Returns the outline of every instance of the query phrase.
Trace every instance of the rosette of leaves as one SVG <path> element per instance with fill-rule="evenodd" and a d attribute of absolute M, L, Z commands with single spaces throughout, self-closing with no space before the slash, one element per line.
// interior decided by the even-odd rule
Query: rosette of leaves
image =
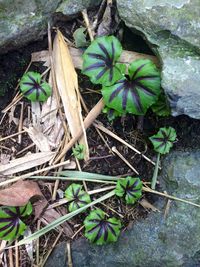
<path fill-rule="evenodd" d="M 92 243 L 94 243 L 98 245 L 102 245 L 107 243 L 116 242 L 120 233 L 121 227 L 121 221 L 114 217 L 106 218 L 106 216 L 105 212 L 100 209 L 98 209 L 90 212 L 90 214 L 86 217 L 84 221 L 85 231 L 85 237 L 89 239 Z"/>
<path fill-rule="evenodd" d="M 30 202 L 25 206 L 21 207 L 14 207 L 4 206 L 0 207 L 0 239 L 11 241 L 17 238 L 21 235 L 23 234 L 27 227 L 23 220 L 27 218 L 32 212 L 32 206 Z"/>
<path fill-rule="evenodd" d="M 154 135 L 149 138 L 153 145 L 155 151 L 161 154 L 164 154 L 169 153 L 170 148 L 173 146 L 173 143 L 176 139 L 176 132 L 174 128 L 170 127 L 163 127 L 165 128 L 160 128 L 157 134 Z"/>
<path fill-rule="evenodd" d="M 154 113 L 159 116 L 166 117 L 166 116 L 170 116 L 171 112 L 169 104 L 163 91 L 162 91 L 158 98 L 158 99 L 155 104 L 152 105 L 151 108 Z"/>
<path fill-rule="evenodd" d="M 34 102 L 39 101 L 43 102 L 46 101 L 51 94 L 51 88 L 49 84 L 47 82 L 43 81 L 42 82 L 42 78 L 40 74 L 36 72 L 26 72 L 28 73 L 24 74 L 20 82 L 20 88 L 23 95 L 25 97 L 30 100 Z"/>
<path fill-rule="evenodd" d="M 145 114 L 148 108 L 157 101 L 158 97 L 160 93 L 160 73 L 153 62 L 148 59 L 140 59 L 133 62 L 129 65 L 128 72 L 129 73 L 128 78 L 125 77 L 117 81 L 114 85 L 108 86 L 103 85 L 102 92 L 105 104 L 109 107 L 114 109 L 120 112 L 128 112 L 137 115 L 141 115 Z"/>
<path fill-rule="evenodd" d="M 124 179 L 119 179 L 116 186 L 115 193 L 116 195 L 120 197 L 124 197 L 125 196 L 126 203 L 129 204 L 133 204 L 141 198 L 142 194 L 142 185 L 143 187 L 142 181 L 138 178 L 136 176 L 136 178 L 129 176 Z"/>
<path fill-rule="evenodd" d="M 122 52 L 122 47 L 120 43 L 116 37 L 112 36 L 105 36 L 97 38 L 91 44 L 86 50 L 83 55 L 83 64 L 82 73 L 88 76 L 92 82 L 92 83 L 97 84 L 103 84 L 104 86 L 108 86 L 114 84 L 118 80 L 122 78 L 126 68 L 125 64 L 117 63 L 117 59 L 118 60 Z"/>
<path fill-rule="evenodd" d="M 152 179 L 151 188 L 154 189 L 155 189 L 156 184 L 157 180 L 159 166 L 160 160 L 160 155 L 169 153 L 169 152 L 173 145 L 173 143 L 176 139 L 176 132 L 174 128 L 170 127 L 163 127 L 165 128 L 160 128 L 157 134 L 154 135 L 149 138 L 153 145 L 155 151 L 158 152 L 154 171 Z"/>
<path fill-rule="evenodd" d="M 72 148 L 73 154 L 78 160 L 83 160 L 85 155 L 85 146 L 82 144 L 76 144 L 74 148 Z"/>
<path fill-rule="evenodd" d="M 83 190 L 82 189 L 82 185 L 73 183 L 66 189 L 65 194 L 65 198 L 70 201 L 69 208 L 68 206 L 69 212 L 72 212 L 82 207 L 83 207 L 91 202 L 90 195 Z"/>

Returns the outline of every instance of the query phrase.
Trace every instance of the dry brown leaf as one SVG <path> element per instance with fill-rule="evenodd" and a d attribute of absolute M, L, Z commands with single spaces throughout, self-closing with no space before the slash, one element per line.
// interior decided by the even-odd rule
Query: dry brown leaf
<path fill-rule="evenodd" d="M 78 85 L 78 79 L 67 44 L 64 40 L 63 36 L 59 30 L 54 40 L 53 51 L 53 58 L 56 80 L 58 89 L 62 102 L 69 127 L 72 137 L 76 136 L 77 132 L 84 128 L 83 125 L 83 119 L 81 113 L 81 108 L 79 96 Z M 89 159 L 89 151 L 85 131 L 83 130 L 84 135 L 82 137 L 79 141 L 79 143 L 83 143 L 86 148 L 85 159 Z"/>
<path fill-rule="evenodd" d="M 31 56 L 31 61 L 34 62 L 46 62 L 42 65 L 48 67 L 50 66 L 50 64 L 49 51 L 47 50 L 43 50 L 41 51 L 32 53 Z"/>
<path fill-rule="evenodd" d="M 35 196 L 43 196 L 37 183 L 32 181 L 18 181 L 10 187 L 2 190 L 0 190 L 0 203 L 1 205 L 12 206 L 22 206 L 26 205 L 31 198 Z"/>
<path fill-rule="evenodd" d="M 145 199 L 143 199 L 139 201 L 140 205 L 141 205 L 146 209 L 150 209 L 155 212 L 160 212 L 160 210 L 153 205 L 148 201 Z"/>
<path fill-rule="evenodd" d="M 40 219 L 45 225 L 47 225 L 54 221 L 62 216 L 62 215 L 58 213 L 55 209 L 48 209 L 50 210 L 46 210 Z M 58 229 L 63 229 L 63 230 L 67 237 L 71 237 L 73 234 L 73 232 L 71 228 L 67 222 L 65 222 L 60 226 L 59 225 Z"/>
<path fill-rule="evenodd" d="M 33 142 L 34 142 L 38 149 L 42 152 L 46 152 L 51 151 L 50 145 L 47 137 L 42 133 L 40 128 L 38 127 L 40 126 L 32 126 L 34 127 L 30 127 L 28 128 L 24 127 L 24 128 Z"/>
<path fill-rule="evenodd" d="M 37 166 L 45 163 L 52 159 L 55 154 L 55 152 L 38 152 L 40 153 L 28 154 L 23 157 L 16 159 L 12 160 L 7 164 L 3 165 L 2 163 L 0 166 L 0 174 L 3 175 L 9 175 L 17 173 L 25 170 L 30 169 Z"/>

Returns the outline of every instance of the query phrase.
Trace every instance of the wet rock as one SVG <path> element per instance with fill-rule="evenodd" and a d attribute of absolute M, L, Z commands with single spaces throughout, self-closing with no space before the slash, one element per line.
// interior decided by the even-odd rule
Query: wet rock
<path fill-rule="evenodd" d="M 84 238 L 78 240 L 72 243 L 72 258 L 74 267 L 158 267 L 162 266 L 169 267 L 200 267 L 200 209 L 196 207 L 176 201 L 172 202 L 166 220 L 164 217 L 164 209 L 166 202 L 165 198 L 161 198 L 154 204 L 161 209 L 161 213 L 151 213 L 146 219 L 142 219 L 134 224 L 130 230 L 123 232 L 117 243 L 111 245 L 101 246 L 90 245 Z M 160 179 L 162 190 L 166 189 L 168 193 L 200 204 L 200 167 L 200 150 L 193 152 L 171 152 L 169 156 L 164 160 L 163 169 Z M 54 266 L 59 259 L 62 263 L 61 259 L 66 256 L 65 250 L 66 244 L 62 243 L 54 250 L 46 265 L 49 267 Z M 67 260 L 65 257 L 65 262 L 58 267 L 65 267 Z"/>
<path fill-rule="evenodd" d="M 47 31 L 47 22 L 52 20 L 53 15 L 57 12 L 62 12 L 69 17 L 76 14 L 82 10 L 82 9 L 97 5 L 100 1 L 89 0 L 85 1 L 71 0 L 32 0 L 28 1 L 14 0 L 1 0 L 0 3 L 0 53 L 4 53 L 9 50 L 15 48 L 22 46 L 31 41 L 35 41 L 42 37 Z"/>
<path fill-rule="evenodd" d="M 200 106 L 199 102 L 200 96 L 200 15 L 200 9 L 199 0 L 179 0 L 175 1 L 171 0 L 134 0 L 136 1 L 126 0 L 122 1 L 118 0 L 117 4 L 120 16 L 125 21 L 126 25 L 136 32 L 142 35 L 148 42 L 153 51 L 157 54 L 161 61 L 162 65 L 162 85 L 169 99 L 172 110 L 174 116 L 185 114 L 193 118 L 200 119 Z"/>

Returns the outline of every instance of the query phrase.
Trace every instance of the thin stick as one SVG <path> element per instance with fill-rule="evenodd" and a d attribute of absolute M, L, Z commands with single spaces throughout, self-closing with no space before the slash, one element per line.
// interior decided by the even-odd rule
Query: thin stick
<path fill-rule="evenodd" d="M 89 19 L 87 14 L 87 10 L 85 8 L 82 12 L 83 19 L 84 19 L 87 30 L 91 41 L 95 40 L 94 39 L 92 30 L 90 24 Z"/>
<path fill-rule="evenodd" d="M 23 120 L 24 106 L 24 102 L 19 103 L 21 104 L 20 118 L 19 121 L 18 132 L 21 132 L 23 127 Z M 22 138 L 22 134 L 19 134 L 18 137 L 18 143 L 21 144 Z"/>
<path fill-rule="evenodd" d="M 11 149 L 5 146 L 1 146 L 0 144 L 0 149 L 4 149 L 9 151 L 13 151 Z"/>
<path fill-rule="evenodd" d="M 79 161 L 75 156 L 75 160 L 79 171 L 82 171 Z M 88 193 L 88 189 L 87 186 L 86 181 L 83 180 L 83 185 L 86 192 Z"/>
<path fill-rule="evenodd" d="M 47 254 L 44 260 L 41 265 L 41 267 L 43 267 L 48 259 L 52 251 L 55 247 L 58 241 L 63 233 L 63 231 L 62 229 L 56 238 L 53 244 L 50 249 L 49 249 Z"/>
<path fill-rule="evenodd" d="M 157 181 L 159 167 L 160 159 L 160 153 L 157 154 L 156 164 L 154 170 L 152 179 L 151 184 L 151 188 L 154 189 L 155 189 Z"/>
<path fill-rule="evenodd" d="M 22 180 L 43 172 L 51 170 L 56 168 L 62 166 L 69 164 L 70 164 L 69 160 L 62 162 L 54 165 L 43 168 L 32 172 L 30 172 L 26 174 L 16 177 L 12 178 L 2 182 L 0 182 L 0 186 L 2 186 L 15 182 L 19 180 Z"/>
<path fill-rule="evenodd" d="M 73 267 L 72 261 L 71 250 L 70 242 L 67 242 L 67 246 L 68 260 L 68 267 Z"/>
<path fill-rule="evenodd" d="M 53 192 L 52 196 L 52 200 L 55 200 L 56 199 L 56 195 L 59 185 L 59 179 L 55 181 Z M 58 172 L 62 171 L 62 167 L 63 166 L 59 167 Z M 64 160 L 64 156 L 61 160 L 62 163 Z M 57 175 L 59 175 L 58 173 Z"/>
<path fill-rule="evenodd" d="M 116 211 L 114 209 L 107 205 L 102 202 L 99 203 L 104 206 L 108 209 L 112 211 L 114 213 L 118 215 L 119 217 L 124 218 L 124 216 Z"/>
<path fill-rule="evenodd" d="M 39 237 L 36 241 L 36 265 L 39 266 L 40 258 L 39 259 L 40 253 L 40 242 Z M 40 230 L 41 222 L 42 221 L 38 220 L 37 225 L 37 231 Z"/>
<path fill-rule="evenodd" d="M 143 187 L 142 189 L 143 191 L 153 193 L 167 198 L 178 201 L 188 204 L 195 206 L 200 208 L 200 205 L 197 204 L 190 201 L 189 201 L 182 199 L 179 198 L 171 195 L 169 195 L 165 193 L 159 192 L 150 188 L 146 187 Z"/>
<path fill-rule="evenodd" d="M 129 144 L 121 138 L 119 137 L 115 134 L 106 128 L 102 125 L 101 125 L 98 123 L 93 123 L 94 125 L 95 126 L 102 131 L 109 135 L 115 139 L 128 147 L 135 152 L 140 155 L 149 162 L 154 165 L 156 164 L 150 159 L 146 156 L 144 155 L 138 150 L 131 145 Z"/>
<path fill-rule="evenodd" d="M 15 242 L 15 247 L 16 245 L 15 250 L 15 267 L 19 267 L 19 247 L 17 245 L 17 239 Z"/>
<path fill-rule="evenodd" d="M 80 227 L 74 234 L 71 238 L 73 241 L 74 237 L 85 227 L 84 225 Z"/>
<path fill-rule="evenodd" d="M 88 114 L 86 117 L 84 121 L 84 126 L 86 130 L 93 122 L 94 122 L 97 117 L 101 112 L 104 106 L 104 103 L 102 98 L 93 108 Z M 54 163 L 55 163 L 59 162 L 62 157 L 65 156 L 65 155 L 70 148 L 74 145 L 81 136 L 83 132 L 82 129 L 77 133 L 77 135 L 70 140 L 69 143 L 64 146 L 63 150 Z"/>
<path fill-rule="evenodd" d="M 12 248 L 9 248 L 8 252 L 9 256 L 8 254 L 9 258 L 9 267 L 14 267 L 13 254 Z M 3 266 L 3 265 L 2 264 L 2 266 Z"/>
<path fill-rule="evenodd" d="M 21 154 L 27 150 L 28 150 L 36 145 L 33 143 L 31 144 L 20 151 L 16 153 L 18 154 L 16 154 L 17 156 Z"/>
<path fill-rule="evenodd" d="M 129 168 L 130 168 L 138 175 L 139 175 L 138 171 L 129 163 L 117 149 L 116 147 L 112 147 L 112 151 L 121 159 L 124 161 L 127 166 L 129 166 Z"/>
<path fill-rule="evenodd" d="M 0 141 L 1 142 L 14 137 L 20 135 L 18 134 L 22 134 L 26 132 L 25 130 L 18 132 L 8 136 L 1 138 Z"/>

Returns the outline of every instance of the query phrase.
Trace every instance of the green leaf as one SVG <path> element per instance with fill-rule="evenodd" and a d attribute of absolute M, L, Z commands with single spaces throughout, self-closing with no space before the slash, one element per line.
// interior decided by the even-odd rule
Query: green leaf
<path fill-rule="evenodd" d="M 32 212 L 32 206 L 30 202 L 25 206 L 21 207 L 12 207 L 4 206 L 0 207 L 0 239 L 11 241 L 17 238 L 21 235 L 23 234 L 27 227 L 25 223 L 22 221 L 25 217 L 29 216 Z"/>
<path fill-rule="evenodd" d="M 74 148 L 72 148 L 73 154 L 77 159 L 82 160 L 84 159 L 85 151 L 85 146 L 82 144 L 76 144 Z"/>
<path fill-rule="evenodd" d="M 50 85 L 46 82 L 42 82 L 42 78 L 40 74 L 36 72 L 26 72 L 28 73 L 24 74 L 20 82 L 20 88 L 23 95 L 25 97 L 30 100 L 34 102 L 36 101 L 40 101 L 42 102 L 46 101 L 51 94 L 51 89 Z"/>
<path fill-rule="evenodd" d="M 116 110 L 119 112 L 127 112 L 138 115 L 142 115 L 146 113 L 147 109 L 156 102 L 160 93 L 160 73 L 153 62 L 148 59 L 140 59 L 131 63 L 128 70 L 129 74 L 129 78 L 124 78 L 117 81 L 114 85 L 110 86 L 103 86 L 102 91 L 104 101 L 107 106 Z"/>
<path fill-rule="evenodd" d="M 156 115 L 165 117 L 166 116 L 170 116 L 171 114 L 171 112 L 169 104 L 163 91 L 162 91 L 158 98 L 158 99 L 155 104 L 152 105 L 151 108 Z"/>
<path fill-rule="evenodd" d="M 85 231 L 85 237 L 89 239 L 92 243 L 94 243 L 98 245 L 102 245 L 107 243 L 116 242 L 120 233 L 121 225 L 121 221 L 113 217 L 106 219 L 106 213 L 99 209 L 90 212 L 90 214 L 86 217 L 84 221 Z"/>
<path fill-rule="evenodd" d="M 61 224 L 68 220 L 72 219 L 75 216 L 86 210 L 88 208 L 94 205 L 111 197 L 115 195 L 115 194 L 114 190 L 110 192 L 95 200 L 83 207 L 77 210 L 60 217 L 43 228 L 39 230 L 27 237 L 23 239 L 17 243 L 18 246 L 22 245 L 27 244 L 37 239 L 46 233 L 57 227 Z"/>
<path fill-rule="evenodd" d="M 124 113 L 118 112 L 117 110 L 113 109 L 110 108 L 106 106 L 102 111 L 103 113 L 107 114 L 107 118 L 109 122 L 111 122 L 117 118 L 118 117 L 120 117 L 126 114 Z"/>
<path fill-rule="evenodd" d="M 176 132 L 174 128 L 170 127 L 166 128 L 165 126 L 164 128 L 160 128 L 157 134 L 154 135 L 149 138 L 153 145 L 155 151 L 161 154 L 164 154 L 169 153 L 170 148 L 173 146 L 173 143 L 176 139 Z"/>
<path fill-rule="evenodd" d="M 124 64 L 116 63 L 120 56 L 122 52 L 122 48 L 120 43 L 116 37 L 112 36 L 103 36 L 95 39 L 87 49 L 83 55 L 83 64 L 82 73 L 88 76 L 94 84 L 102 84 L 107 86 L 114 84 L 118 80 L 122 78 L 125 71 L 126 66 Z"/>
<path fill-rule="evenodd" d="M 71 202 L 69 205 L 69 211 L 72 212 L 82 207 L 83 207 L 88 204 L 92 202 L 91 201 L 89 194 L 88 194 L 83 190 L 82 189 L 82 185 L 73 183 L 66 189 L 65 194 L 66 199 L 70 201 Z"/>
<path fill-rule="evenodd" d="M 126 203 L 129 204 L 134 204 L 142 195 L 142 185 L 143 187 L 142 181 L 138 178 L 134 178 L 129 176 L 122 180 L 119 180 L 116 185 L 115 194 L 120 197 L 124 197 L 125 196 Z"/>
<path fill-rule="evenodd" d="M 84 47 L 85 47 L 89 44 L 88 43 L 86 39 L 86 33 L 85 35 L 86 28 L 82 27 L 79 28 L 74 31 L 73 35 L 75 42 L 75 44 L 77 48 Z"/>

